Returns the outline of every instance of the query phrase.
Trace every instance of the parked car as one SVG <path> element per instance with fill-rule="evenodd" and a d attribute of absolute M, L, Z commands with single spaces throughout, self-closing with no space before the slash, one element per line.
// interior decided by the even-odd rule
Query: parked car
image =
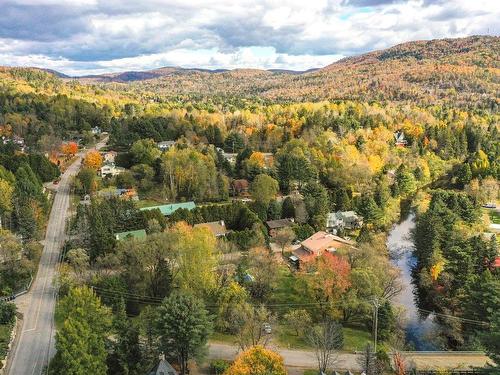
<path fill-rule="evenodd" d="M 482 206 L 483 208 L 494 209 L 496 208 L 496 204 L 494 203 L 490 203 L 492 202 L 488 203 L 487 203 Z"/>
<path fill-rule="evenodd" d="M 266 334 L 270 334 L 272 333 L 272 329 L 270 324 L 268 323 L 264 323 L 262 328 L 263 330 Z"/>

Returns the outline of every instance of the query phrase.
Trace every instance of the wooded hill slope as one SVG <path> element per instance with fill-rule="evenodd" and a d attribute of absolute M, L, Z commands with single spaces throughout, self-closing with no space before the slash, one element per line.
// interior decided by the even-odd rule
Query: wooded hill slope
<path fill-rule="evenodd" d="M 465 38 L 409 42 L 383 50 L 343 59 L 319 70 L 305 72 L 273 71 L 246 69 L 212 71 L 197 69 L 163 68 L 145 72 L 129 72 L 78 79 L 85 83 L 128 82 L 128 86 L 114 85 L 126 90 L 152 91 L 164 95 L 229 96 L 259 97 L 273 101 L 312 101 L 336 99 L 410 101 L 422 104 L 430 104 L 438 102 L 464 106 L 477 106 L 493 109 L 498 104 L 500 75 L 500 38 L 491 36 L 474 36 Z"/>

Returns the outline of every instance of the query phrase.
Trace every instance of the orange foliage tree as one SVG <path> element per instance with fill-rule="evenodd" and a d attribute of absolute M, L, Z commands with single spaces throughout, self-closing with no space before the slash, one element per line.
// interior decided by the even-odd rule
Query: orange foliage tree
<path fill-rule="evenodd" d="M 84 164 L 85 166 L 90 168 L 97 169 L 101 167 L 103 160 L 102 156 L 99 152 L 95 150 L 92 150 L 87 153 L 85 158 L 84 160 Z"/>
<path fill-rule="evenodd" d="M 308 268 L 312 267 L 316 269 L 316 274 L 312 278 L 310 274 L 304 274 L 303 276 L 307 286 L 307 291 L 311 296 L 315 300 L 326 305 L 335 301 L 348 289 L 351 284 L 350 277 L 351 269 L 348 261 L 341 257 L 327 252 L 325 252 L 322 256 L 318 258 L 315 264 L 310 264 Z"/>
<path fill-rule="evenodd" d="M 231 367 L 224 372 L 224 375 L 266 375 L 270 374 L 277 375 L 286 375 L 287 373 L 285 368 L 283 359 L 279 354 L 260 346 L 253 346 L 239 355 L 234 362 Z"/>
<path fill-rule="evenodd" d="M 64 155 L 68 156 L 72 156 L 76 154 L 78 150 L 78 145 L 74 142 L 68 142 L 61 145 L 61 151 Z"/>

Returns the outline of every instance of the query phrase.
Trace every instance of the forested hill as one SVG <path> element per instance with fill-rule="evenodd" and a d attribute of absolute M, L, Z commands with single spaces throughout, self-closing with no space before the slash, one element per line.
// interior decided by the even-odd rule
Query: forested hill
<path fill-rule="evenodd" d="M 420 104 L 432 104 L 438 102 L 462 106 L 478 106 L 493 109 L 498 103 L 500 68 L 500 38 L 489 36 L 474 36 L 466 38 L 409 42 L 387 49 L 344 59 L 318 70 L 306 72 L 270 71 L 251 69 L 240 69 L 229 71 L 212 71 L 192 69 L 165 68 L 144 72 L 132 72 L 81 79 L 81 82 L 92 83 L 113 81 L 130 82 L 126 90 L 152 91 L 164 95 L 241 96 L 251 97 L 256 96 L 273 101 L 311 101 L 340 99 L 410 101 Z"/>

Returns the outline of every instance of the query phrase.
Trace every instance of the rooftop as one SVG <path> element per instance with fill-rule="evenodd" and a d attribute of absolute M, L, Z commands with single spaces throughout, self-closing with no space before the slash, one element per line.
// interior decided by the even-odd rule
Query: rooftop
<path fill-rule="evenodd" d="M 191 210 L 195 208 L 196 208 L 196 206 L 194 202 L 190 201 L 188 202 L 176 203 L 154 206 L 146 207 L 139 209 L 142 211 L 150 210 L 159 209 L 161 213 L 165 216 L 169 216 L 170 215 L 177 210 L 182 208 L 183 209 Z"/>
<path fill-rule="evenodd" d="M 277 219 L 279 220 L 275 220 L 267 221 L 266 224 L 269 229 L 277 229 L 285 227 L 292 226 L 294 223 L 293 219 Z"/>
<path fill-rule="evenodd" d="M 314 234 L 310 237 L 302 242 L 302 247 L 311 252 L 317 255 L 320 255 L 320 252 L 333 248 L 337 249 L 343 246 L 353 246 L 354 242 L 350 241 L 323 231 L 321 231 Z"/>
<path fill-rule="evenodd" d="M 142 239 L 146 237 L 147 235 L 145 230 L 143 229 L 139 229 L 141 230 L 136 230 L 123 232 L 117 233 L 115 235 L 116 240 L 120 241 L 129 238 L 138 239 Z"/>
<path fill-rule="evenodd" d="M 193 226 L 196 228 L 207 228 L 217 237 L 223 236 L 228 232 L 225 225 L 224 221 L 214 221 L 216 222 L 211 222 L 196 224 Z"/>

